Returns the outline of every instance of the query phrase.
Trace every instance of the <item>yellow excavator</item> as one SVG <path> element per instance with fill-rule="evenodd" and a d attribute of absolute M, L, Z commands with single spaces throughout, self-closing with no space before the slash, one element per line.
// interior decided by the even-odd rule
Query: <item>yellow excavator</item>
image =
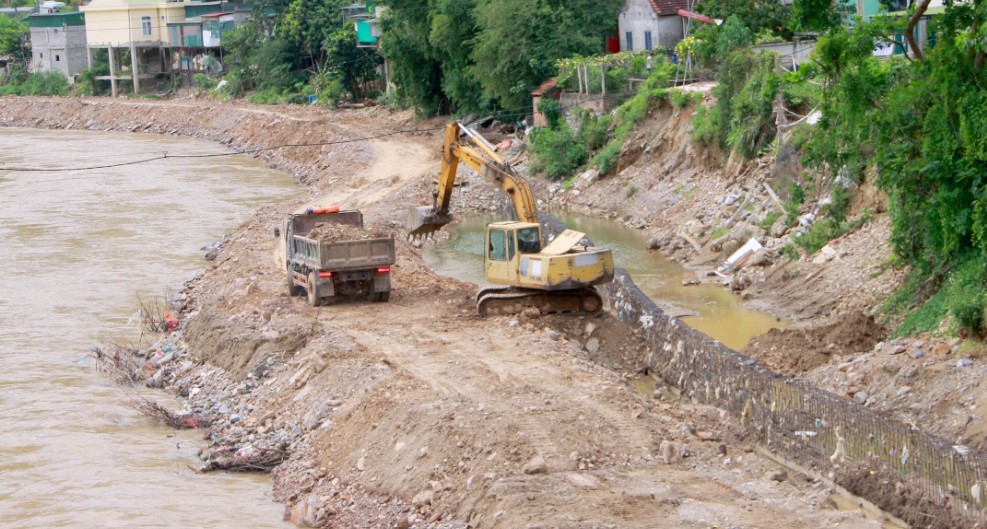
<path fill-rule="evenodd" d="M 446 129 L 438 185 L 433 194 L 433 205 L 412 209 L 409 227 L 411 237 L 427 236 L 451 222 L 450 203 L 459 161 L 463 162 L 502 190 L 510 200 L 516 220 L 490 223 L 485 230 L 484 270 L 488 282 L 503 287 L 482 289 L 477 296 L 477 307 L 480 316 L 517 314 L 532 306 L 542 313 L 594 313 L 602 310 L 602 298 L 593 286 L 613 281 L 614 264 L 611 250 L 579 244 L 586 234 L 567 229 L 545 246 L 535 200 L 529 186 L 481 135 L 457 122 L 451 122 Z"/>

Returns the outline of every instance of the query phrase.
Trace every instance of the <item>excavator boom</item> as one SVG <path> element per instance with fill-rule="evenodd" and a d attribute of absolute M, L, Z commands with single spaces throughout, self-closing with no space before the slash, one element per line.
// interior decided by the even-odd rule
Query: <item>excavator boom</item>
<path fill-rule="evenodd" d="M 527 184 L 495 150 L 483 137 L 457 122 L 451 122 L 446 128 L 441 165 L 437 188 L 433 194 L 435 201 L 433 206 L 419 207 L 412 211 L 408 227 L 412 237 L 425 236 L 440 229 L 452 220 L 450 209 L 451 196 L 456 177 L 459 162 L 461 161 L 499 187 L 510 199 L 518 221 L 538 223 L 536 205 L 532 192 Z"/>

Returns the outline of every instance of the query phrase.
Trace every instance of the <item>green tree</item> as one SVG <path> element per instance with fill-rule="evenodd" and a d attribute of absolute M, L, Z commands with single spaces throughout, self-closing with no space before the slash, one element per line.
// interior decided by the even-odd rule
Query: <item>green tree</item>
<path fill-rule="evenodd" d="M 276 34 L 278 38 L 283 39 L 290 43 L 302 53 L 309 57 L 313 63 L 319 63 L 325 60 L 325 44 L 327 40 L 344 22 L 344 16 L 343 7 L 351 4 L 350 0 L 293 0 L 285 9 L 278 24 Z"/>
<path fill-rule="evenodd" d="M 413 107 L 421 115 L 429 116 L 441 113 L 448 113 L 451 109 L 451 102 L 442 89 L 442 63 L 435 57 L 428 39 L 430 28 L 430 9 L 418 0 L 392 0 L 389 4 L 381 23 L 382 30 L 381 47 L 391 69 L 391 78 L 396 87 L 395 96 L 400 103 Z"/>
<path fill-rule="evenodd" d="M 21 70 L 26 70 L 26 66 L 27 62 L 30 57 L 30 50 L 28 46 L 30 32 L 30 28 L 24 23 L 5 16 L 0 15 L 0 55 L 8 55 L 12 57 Z"/>
<path fill-rule="evenodd" d="M 857 24 L 852 33 L 839 29 L 819 40 L 816 63 L 825 77 L 819 129 L 808 142 L 807 161 L 859 180 L 869 165 L 877 164 L 879 186 L 888 194 L 892 227 L 891 240 L 897 259 L 912 266 L 913 284 L 925 285 L 917 295 L 927 297 L 942 285 L 949 289 L 945 296 L 935 295 L 964 328 L 975 331 L 986 301 L 983 266 L 987 259 L 987 96 L 983 87 L 987 85 L 984 58 L 987 53 L 987 3 L 978 2 L 961 4 L 947 3 L 944 14 L 936 20 L 937 42 L 925 48 L 924 59 L 898 57 L 885 62 L 874 58 L 870 52 L 890 35 L 903 33 L 913 17 L 883 17 L 878 22 Z"/>
<path fill-rule="evenodd" d="M 326 67 L 339 77 L 340 81 L 355 101 L 367 95 L 366 85 L 378 78 L 377 69 L 383 62 L 382 58 L 376 50 L 371 48 L 361 48 L 356 45 L 356 34 L 352 24 L 344 23 L 340 29 L 328 35 L 322 46 L 327 56 Z"/>
<path fill-rule="evenodd" d="M 851 14 L 851 7 L 840 0 L 794 0 L 790 13 L 791 17 L 787 24 L 787 28 L 794 32 L 823 32 L 839 26 L 844 19 Z"/>
<path fill-rule="evenodd" d="M 700 12 L 711 17 L 725 20 L 733 16 L 737 17 L 742 24 L 755 34 L 759 34 L 768 31 L 783 38 L 788 38 L 791 34 L 788 25 L 791 15 L 792 7 L 784 5 L 777 0 L 705 0 L 697 3 L 695 9 Z"/>
<path fill-rule="evenodd" d="M 602 52 L 605 37 L 613 32 L 613 22 L 624 2 L 619 0 L 487 0 L 476 5 L 475 14 L 479 30 L 474 43 L 472 71 L 486 95 L 502 108 L 515 109 L 530 105 L 530 92 L 546 79 L 556 74 L 557 59 L 581 55 L 594 55 Z"/>
<path fill-rule="evenodd" d="M 459 113 L 474 112 L 484 112 L 490 108 L 490 100 L 484 94 L 480 84 L 471 66 L 472 62 L 473 44 L 477 29 L 474 13 L 476 2 L 472 0 L 431 0 L 434 7 L 430 15 L 429 26 L 428 43 L 432 51 L 431 55 L 440 65 L 442 78 L 441 85 L 442 94 L 449 99 L 454 111 Z"/>

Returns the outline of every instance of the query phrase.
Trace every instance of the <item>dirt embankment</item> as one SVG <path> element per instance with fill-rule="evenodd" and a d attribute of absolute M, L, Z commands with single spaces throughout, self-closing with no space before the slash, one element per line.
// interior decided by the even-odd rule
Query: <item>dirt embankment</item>
<path fill-rule="evenodd" d="M 440 136 L 421 134 L 325 147 L 266 151 L 269 163 L 290 170 L 313 188 L 307 198 L 264 208 L 228 235 L 207 270 L 186 286 L 180 330 L 147 351 L 141 371 L 149 383 L 185 397 L 188 423 L 210 427 L 202 457 L 214 468 L 267 468 L 274 463 L 275 498 L 286 503 L 286 517 L 299 525 L 341 527 L 747 527 L 879 527 L 860 513 L 834 510 L 824 483 L 786 473 L 752 453 L 735 418 L 715 409 L 668 400 L 668 391 L 636 392 L 626 381 L 638 368 L 641 342 L 610 317 L 477 318 L 473 304 L 475 286 L 435 275 L 422 263 L 421 250 L 398 237 L 398 262 L 392 269 L 392 301 L 382 304 L 356 300 L 315 308 L 289 294 L 274 260 L 270 228 L 301 206 L 331 203 L 363 208 L 373 229 L 401 235 L 405 209 L 428 202 Z M 148 103 L 127 101 L 0 99 L 3 125 L 174 133 L 213 139 L 241 149 L 305 141 L 360 137 L 408 126 L 403 116 L 195 103 Z"/>

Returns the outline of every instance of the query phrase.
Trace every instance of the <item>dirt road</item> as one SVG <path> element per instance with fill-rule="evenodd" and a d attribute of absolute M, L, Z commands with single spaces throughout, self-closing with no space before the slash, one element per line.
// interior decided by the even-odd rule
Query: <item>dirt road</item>
<path fill-rule="evenodd" d="M 750 528 L 881 527 L 858 511 L 836 511 L 825 483 L 787 473 L 753 453 L 734 417 L 712 408 L 658 398 L 662 393 L 638 392 L 628 382 L 645 350 L 636 337 L 610 317 L 477 318 L 473 305 L 476 286 L 433 275 L 423 263 L 419 249 L 404 241 L 401 224 L 406 208 L 427 203 L 438 134 L 395 136 L 386 141 L 280 151 L 270 159 L 292 169 L 313 188 L 307 198 L 263 209 L 229 235 L 209 269 L 188 284 L 182 333 L 170 337 L 179 352 L 148 376 L 188 399 L 188 409 L 212 422 L 207 460 L 275 447 L 288 458 L 274 472 L 276 498 L 287 505 L 287 516 L 298 525 L 338 527 L 739 527 Z M 301 206 L 336 202 L 365 209 L 368 221 L 397 235 L 398 247 L 391 301 L 383 305 L 357 301 L 316 308 L 288 295 L 282 274 L 270 257 L 275 244 L 270 228 Z M 408 116 L 372 116 L 369 112 L 334 115 L 287 110 L 288 119 L 230 107 L 207 111 L 198 132 L 241 147 L 271 145 L 309 136 L 338 137 L 362 131 L 365 135 L 407 123 Z M 103 102 L 97 116 L 84 109 L 90 128 L 120 128 L 143 115 L 147 130 L 164 130 L 176 125 L 145 116 L 173 116 L 162 103 L 114 108 Z M 48 115 L 25 118 L 43 127 L 65 118 L 49 108 Z M 148 354 L 159 359 L 163 348 Z"/>

